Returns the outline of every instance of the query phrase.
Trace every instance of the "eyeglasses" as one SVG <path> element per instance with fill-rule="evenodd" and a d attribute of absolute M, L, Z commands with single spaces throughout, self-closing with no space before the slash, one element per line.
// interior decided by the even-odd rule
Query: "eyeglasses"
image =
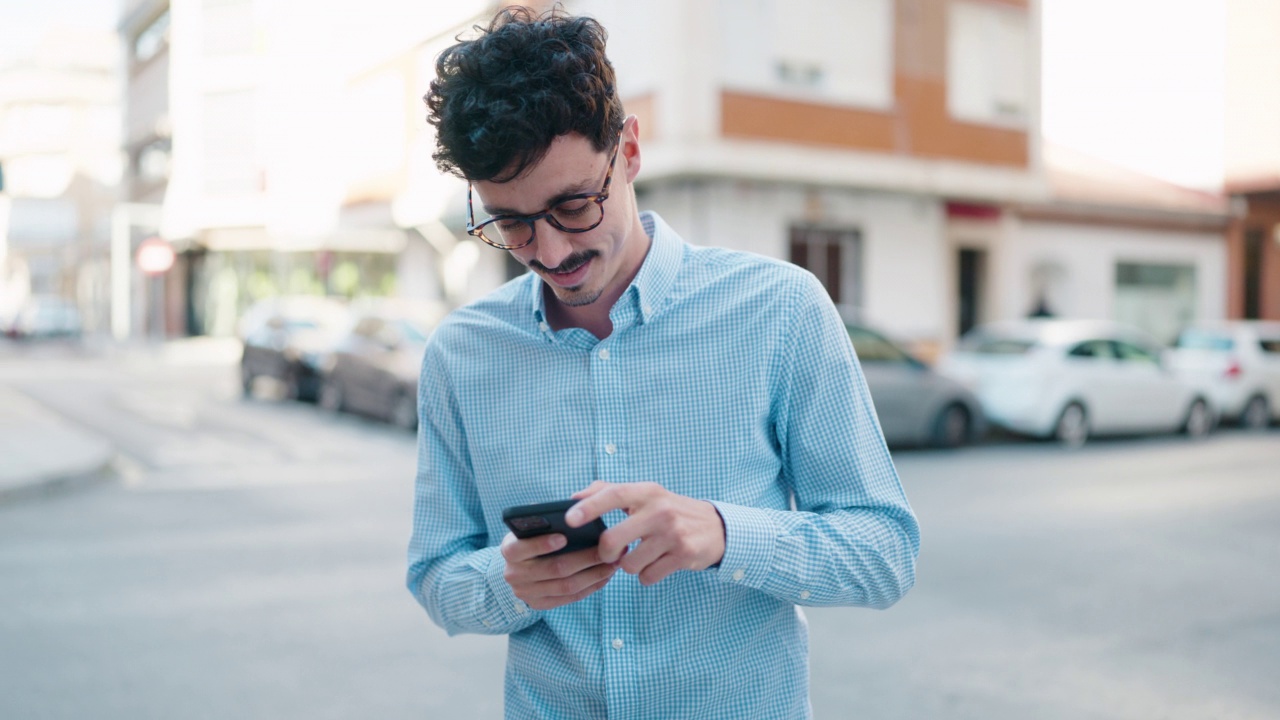
<path fill-rule="evenodd" d="M 602 189 L 599 193 L 578 194 L 562 198 L 543 211 L 532 215 L 495 215 L 476 225 L 472 199 L 472 186 L 468 183 L 468 214 L 467 233 L 499 249 L 511 250 L 525 247 L 534 241 L 537 221 L 545 218 L 549 224 L 561 231 L 569 233 L 582 233 L 596 228 L 603 220 L 603 203 L 608 199 L 612 176 L 621 142 L 620 137 L 610 161 Z"/>

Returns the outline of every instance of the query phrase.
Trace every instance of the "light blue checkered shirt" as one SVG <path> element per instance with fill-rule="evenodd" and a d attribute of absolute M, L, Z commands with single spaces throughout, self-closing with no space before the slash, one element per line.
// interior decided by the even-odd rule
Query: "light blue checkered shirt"
<path fill-rule="evenodd" d="M 809 717 L 807 625 L 798 605 L 887 607 L 912 587 L 919 530 L 888 453 L 850 340 L 824 289 L 811 274 L 790 264 L 744 253 L 688 245 L 654 213 L 641 216 L 653 242 L 641 270 L 611 311 L 613 334 L 601 341 L 583 329 L 551 330 L 546 323 L 541 279 L 530 272 L 450 315 L 430 338 L 421 373 L 419 461 L 407 584 L 434 621 L 450 633 L 509 634 L 505 695 L 506 718 L 727 719 Z M 648 589 L 621 571 L 602 590 L 577 603 L 547 611 L 533 611 L 516 598 L 503 578 L 501 511 L 508 506 L 567 498 L 597 479 L 613 482 L 654 481 L 677 493 L 714 502 L 726 525 L 726 553 L 717 569 L 678 572 Z M 617 510 L 604 518 L 611 526 L 622 518 Z"/>

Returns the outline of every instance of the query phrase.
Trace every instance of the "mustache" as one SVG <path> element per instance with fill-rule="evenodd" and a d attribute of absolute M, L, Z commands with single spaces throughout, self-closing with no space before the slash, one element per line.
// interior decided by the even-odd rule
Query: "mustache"
<path fill-rule="evenodd" d="M 600 254 L 596 250 L 591 250 L 569 256 L 555 268 L 549 268 L 535 259 L 529 261 L 529 266 L 547 273 L 568 273 L 577 269 Z"/>

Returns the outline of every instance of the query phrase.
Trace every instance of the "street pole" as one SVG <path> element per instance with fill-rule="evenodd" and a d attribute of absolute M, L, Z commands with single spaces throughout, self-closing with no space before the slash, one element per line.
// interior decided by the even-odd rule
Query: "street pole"
<path fill-rule="evenodd" d="M 111 327 L 113 338 L 118 341 L 127 341 L 131 332 L 131 299 L 133 266 L 132 249 L 132 228 L 139 226 L 147 226 L 154 230 L 160 226 L 161 210 L 159 205 L 138 203 L 122 203 L 117 205 L 112 215 L 111 256 Z"/>

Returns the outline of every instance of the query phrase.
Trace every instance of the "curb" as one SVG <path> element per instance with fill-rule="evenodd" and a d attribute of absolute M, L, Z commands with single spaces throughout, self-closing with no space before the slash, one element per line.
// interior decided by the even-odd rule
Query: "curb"
<path fill-rule="evenodd" d="M 97 482 L 113 476 L 112 466 L 117 454 L 113 444 L 104 437 L 80 427 L 12 386 L 0 384 L 0 503 L 12 500 L 55 493 Z"/>
<path fill-rule="evenodd" d="M 32 499 L 52 497 L 64 493 L 114 481 L 119 478 L 113 467 L 113 462 L 109 460 L 99 468 L 82 473 L 50 476 L 19 484 L 14 484 L 0 487 L 0 506 Z"/>

